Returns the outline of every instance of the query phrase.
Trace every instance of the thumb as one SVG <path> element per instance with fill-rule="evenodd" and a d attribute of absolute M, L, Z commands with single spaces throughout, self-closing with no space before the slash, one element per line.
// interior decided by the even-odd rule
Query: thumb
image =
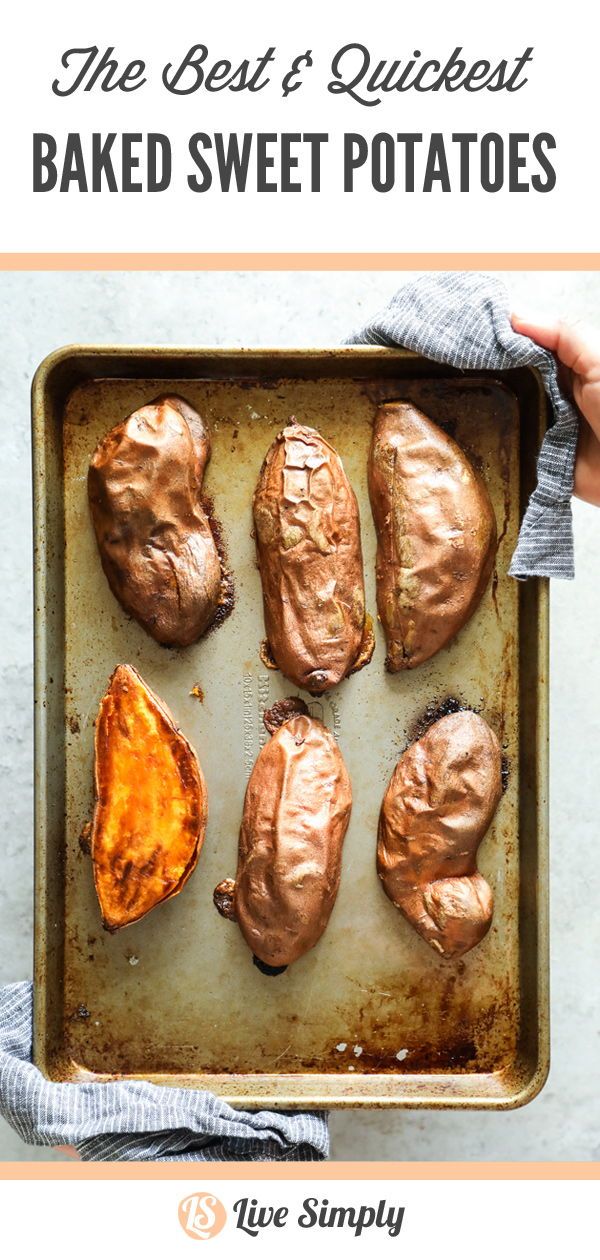
<path fill-rule="evenodd" d="M 562 320 L 547 322 L 534 322 L 512 314 L 511 321 L 514 331 L 522 335 L 529 337 L 542 347 L 552 352 L 565 367 L 581 378 L 583 382 L 592 381 L 597 382 L 600 375 L 600 330 L 580 322 L 572 323 Z"/>
<path fill-rule="evenodd" d="M 560 326 L 558 321 L 550 322 L 541 322 L 523 318 L 515 314 L 511 314 L 511 323 L 514 331 L 521 335 L 528 337 L 542 347 L 554 353 L 557 353 L 560 337 Z"/>

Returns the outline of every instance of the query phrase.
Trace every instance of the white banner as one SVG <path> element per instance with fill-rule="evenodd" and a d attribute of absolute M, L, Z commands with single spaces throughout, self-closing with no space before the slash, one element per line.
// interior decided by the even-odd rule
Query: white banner
<path fill-rule="evenodd" d="M 295 1256 L 309 1252 L 312 1260 L 334 1255 L 367 1256 L 402 1256 L 409 1260 L 422 1260 L 423 1256 L 457 1260 L 481 1254 L 488 1260 L 505 1260 L 508 1256 L 587 1254 L 596 1230 L 598 1191 L 595 1181 L 365 1181 L 306 1179 L 300 1181 L 283 1179 L 224 1181 L 211 1177 L 211 1165 L 197 1166 L 189 1180 L 133 1180 L 0 1182 L 0 1213 L 3 1254 L 60 1256 L 62 1260 L 94 1260 L 141 1255 L 147 1260 L 203 1255 L 199 1243 L 210 1244 L 208 1255 L 215 1258 L 228 1255 Z"/>
<path fill-rule="evenodd" d="M 25 0 L 11 9 L 10 34 L 5 41 L 2 78 L 2 251 L 317 251 L 596 250 L 599 236 L 600 168 L 596 160 L 598 9 L 586 0 L 573 0 L 557 21 L 542 0 L 505 0 L 500 8 L 471 0 L 407 6 L 395 0 L 329 2 L 310 0 L 293 9 L 275 0 L 205 6 L 178 2 L 166 6 L 111 0 L 92 6 L 69 0 L 56 5 Z"/>

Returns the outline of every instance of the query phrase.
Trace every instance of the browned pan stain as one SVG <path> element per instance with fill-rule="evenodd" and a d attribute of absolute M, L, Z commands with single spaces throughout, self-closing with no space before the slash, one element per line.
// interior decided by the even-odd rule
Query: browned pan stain
<path fill-rule="evenodd" d="M 469 706 L 455 696 L 448 695 L 441 699 L 433 699 L 429 701 L 422 713 L 415 716 L 409 729 L 407 746 L 421 739 L 431 726 L 441 718 L 445 716 L 470 709 L 474 712 L 480 713 L 482 709 L 475 706 Z"/>
<path fill-rule="evenodd" d="M 504 736 L 504 709 L 494 709 L 490 712 L 485 712 L 483 703 L 468 705 L 455 696 L 447 696 L 440 700 L 433 700 L 426 706 L 425 710 L 414 719 L 409 729 L 406 742 L 400 751 L 404 751 L 413 743 L 421 739 L 433 724 L 446 715 L 463 711 L 471 711 L 485 717 L 498 736 L 502 749 L 507 746 Z M 501 776 L 503 793 L 507 791 L 510 775 L 510 759 L 504 754 L 502 758 Z"/>
<path fill-rule="evenodd" d="M 235 582 L 233 573 L 230 565 L 223 527 L 219 517 L 215 514 L 213 497 L 203 493 L 202 498 L 202 505 L 207 516 L 221 565 L 222 581 L 221 594 L 217 611 L 206 632 L 211 633 L 218 629 L 231 614 L 235 604 Z"/>

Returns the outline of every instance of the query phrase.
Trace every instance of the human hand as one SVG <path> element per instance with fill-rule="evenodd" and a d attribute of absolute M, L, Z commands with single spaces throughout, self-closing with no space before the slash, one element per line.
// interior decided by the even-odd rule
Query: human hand
<path fill-rule="evenodd" d="M 573 493 L 579 498 L 595 506 L 600 506 L 600 329 L 581 323 L 572 324 L 564 321 L 536 323 L 512 314 L 511 321 L 514 331 L 528 337 L 554 354 L 561 365 L 560 379 L 565 391 L 571 394 L 584 420 L 581 424 L 575 464 Z"/>

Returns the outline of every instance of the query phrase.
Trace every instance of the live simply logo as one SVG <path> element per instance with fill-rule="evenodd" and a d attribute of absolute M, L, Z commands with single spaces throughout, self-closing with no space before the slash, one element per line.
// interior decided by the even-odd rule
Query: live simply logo
<path fill-rule="evenodd" d="M 222 1230 L 227 1218 L 226 1210 L 218 1198 L 210 1193 L 200 1191 L 185 1198 L 180 1202 L 178 1211 L 180 1224 L 189 1237 L 196 1240 L 207 1240 L 214 1237 Z"/>
<path fill-rule="evenodd" d="M 405 1208 L 379 1200 L 377 1206 L 364 1204 L 348 1206 L 332 1205 L 327 1198 L 320 1199 L 309 1197 L 304 1200 L 295 1221 L 300 1229 L 344 1229 L 359 1238 L 364 1231 L 373 1229 L 382 1231 L 393 1239 L 399 1235 L 403 1221 Z M 223 1228 L 227 1220 L 227 1212 L 218 1198 L 210 1192 L 200 1191 L 185 1198 L 179 1203 L 179 1221 L 186 1234 L 194 1240 L 205 1240 L 215 1237 Z M 255 1238 L 265 1230 L 285 1228 L 290 1222 L 290 1209 L 286 1206 L 260 1204 L 256 1198 L 241 1198 L 233 1205 L 234 1227 Z"/>

